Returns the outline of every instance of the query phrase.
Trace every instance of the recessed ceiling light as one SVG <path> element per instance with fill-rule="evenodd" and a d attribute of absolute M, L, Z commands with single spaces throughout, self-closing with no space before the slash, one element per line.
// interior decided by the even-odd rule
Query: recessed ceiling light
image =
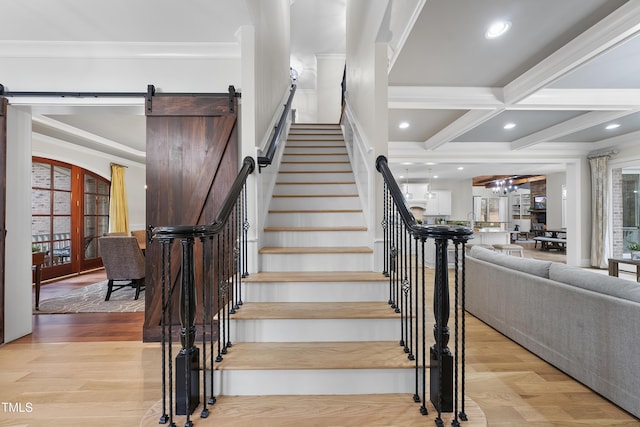
<path fill-rule="evenodd" d="M 433 178 L 436 179 L 438 178 L 438 175 L 433 175 Z"/>
<path fill-rule="evenodd" d="M 464 167 L 459 167 L 456 169 L 460 170 L 464 170 Z"/>
<path fill-rule="evenodd" d="M 621 126 L 620 125 L 619 123 L 613 123 L 608 125 L 604 128 L 607 130 L 612 130 L 617 128 Z"/>
<path fill-rule="evenodd" d="M 409 127 L 411 125 L 407 122 L 402 122 L 397 126 L 401 129 L 405 129 Z"/>
<path fill-rule="evenodd" d="M 425 165 L 429 166 L 436 165 L 436 163 L 434 162 L 426 162 Z"/>
<path fill-rule="evenodd" d="M 497 21 L 492 23 L 486 32 L 484 36 L 488 39 L 493 39 L 501 36 L 509 30 L 511 26 L 511 22 L 507 21 Z"/>
<path fill-rule="evenodd" d="M 503 128 L 506 130 L 508 130 L 512 129 L 516 127 L 516 124 L 514 123 L 508 123 L 506 124 L 505 124 Z"/>
<path fill-rule="evenodd" d="M 402 162 L 401 165 L 411 165 L 414 163 L 410 162 Z"/>

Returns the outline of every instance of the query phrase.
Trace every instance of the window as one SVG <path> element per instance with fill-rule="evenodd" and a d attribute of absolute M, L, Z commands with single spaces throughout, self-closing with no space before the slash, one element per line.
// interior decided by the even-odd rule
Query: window
<path fill-rule="evenodd" d="M 43 279 L 74 273 L 90 268 L 102 266 L 97 253 L 97 238 L 108 230 L 109 182 L 100 176 L 76 166 L 41 158 L 34 157 L 32 163 L 32 250 L 45 252 L 45 264 L 42 271 Z"/>

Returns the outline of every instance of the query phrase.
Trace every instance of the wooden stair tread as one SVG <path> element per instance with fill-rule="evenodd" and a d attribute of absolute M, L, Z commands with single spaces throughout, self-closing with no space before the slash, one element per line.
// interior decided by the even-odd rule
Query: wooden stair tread
<path fill-rule="evenodd" d="M 391 308 L 387 302 L 246 302 L 231 318 L 235 320 L 284 319 L 380 319 L 398 319 L 399 315 Z"/>
<path fill-rule="evenodd" d="M 333 232 L 356 231 L 367 231 L 367 227 L 357 226 L 341 226 L 337 227 L 265 227 L 264 230 L 266 232 L 283 232 L 287 231 L 296 232 Z"/>
<path fill-rule="evenodd" d="M 277 214 L 286 213 L 359 213 L 364 212 L 360 209 L 311 209 L 307 210 L 291 209 L 283 209 L 279 210 L 269 210 L 268 213 L 279 213 Z"/>
<path fill-rule="evenodd" d="M 331 148 L 346 148 L 346 146 L 344 145 L 304 145 L 288 144 L 285 149 L 285 152 L 287 148 L 305 149 L 310 148 L 315 149 L 324 148 L 322 149 Z M 336 141 L 334 140 L 330 140 L 331 142 Z M 295 142 L 299 142 L 299 139 L 298 141 Z"/>
<path fill-rule="evenodd" d="M 341 152 L 335 153 L 334 152 L 328 153 L 288 153 L 286 152 L 282 155 L 287 156 L 345 156 L 349 155 L 345 152 Z"/>
<path fill-rule="evenodd" d="M 281 342 L 273 343 L 269 342 L 235 343 L 228 351 L 222 362 L 215 364 L 215 370 L 290 370 L 321 369 L 411 369 L 415 367 L 415 361 L 410 361 L 396 341 L 362 341 L 358 342 Z"/>
<path fill-rule="evenodd" d="M 388 282 L 390 279 L 379 272 L 367 271 L 321 272 L 303 272 L 263 272 L 253 273 L 243 280 L 245 282 L 348 282 L 377 281 Z"/>
<path fill-rule="evenodd" d="M 279 171 L 279 173 L 284 174 L 342 174 L 347 173 L 349 174 L 354 173 L 350 170 L 336 171 L 313 171 L 305 170 L 303 171 Z"/>
<path fill-rule="evenodd" d="M 287 161 L 283 160 L 280 164 L 350 164 L 350 162 L 348 161 Z"/>
<path fill-rule="evenodd" d="M 320 254 L 343 253 L 373 253 L 372 249 L 368 247 L 263 247 L 258 252 L 262 254 Z"/>
<path fill-rule="evenodd" d="M 279 181 L 281 182 L 276 182 L 276 185 L 355 185 L 355 181 L 323 181 L 319 182 L 315 181 L 301 182 L 286 182 Z"/>
<path fill-rule="evenodd" d="M 333 197 L 358 197 L 358 194 L 275 194 L 271 197 L 278 198 L 298 198 L 321 197 L 326 197 L 324 198 Z"/>

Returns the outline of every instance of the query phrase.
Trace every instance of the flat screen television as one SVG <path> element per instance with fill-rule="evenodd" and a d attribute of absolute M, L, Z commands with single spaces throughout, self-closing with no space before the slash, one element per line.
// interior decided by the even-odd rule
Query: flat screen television
<path fill-rule="evenodd" d="M 535 196 L 534 199 L 534 209 L 537 210 L 546 210 L 546 204 L 547 200 L 546 196 Z"/>

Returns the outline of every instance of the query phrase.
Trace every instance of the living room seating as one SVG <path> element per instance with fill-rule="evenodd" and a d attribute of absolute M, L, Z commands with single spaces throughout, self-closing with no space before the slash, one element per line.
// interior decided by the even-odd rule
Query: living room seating
<path fill-rule="evenodd" d="M 560 263 L 510 256 L 475 246 L 466 260 L 467 273 L 466 308 L 468 312 L 634 415 L 640 417 L 640 353 L 637 328 L 640 323 L 640 284 L 635 282 Z"/>
<path fill-rule="evenodd" d="M 105 301 L 109 300 L 113 291 L 129 286 L 136 288 L 135 300 L 139 298 L 140 291 L 144 288 L 145 268 L 145 258 L 141 250 L 135 237 L 129 236 L 109 236 L 99 238 L 99 248 L 108 281 L 108 288 Z M 116 282 L 127 282 L 125 283 L 114 283 Z"/>

